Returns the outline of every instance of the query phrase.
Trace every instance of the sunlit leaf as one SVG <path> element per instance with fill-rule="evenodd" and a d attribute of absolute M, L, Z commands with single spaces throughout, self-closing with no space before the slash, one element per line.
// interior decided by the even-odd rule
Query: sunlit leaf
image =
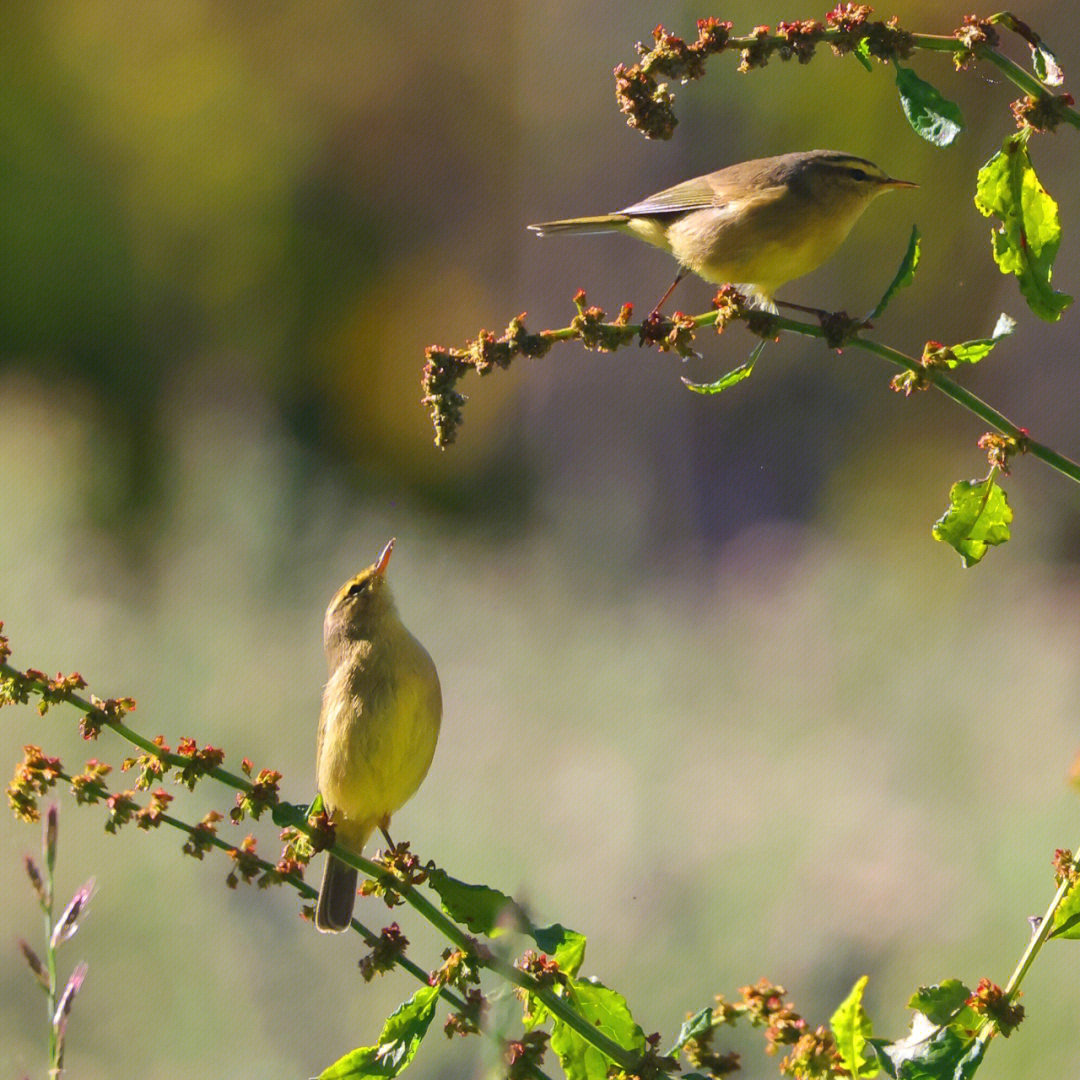
<path fill-rule="evenodd" d="M 321 1073 L 318 1080 L 360 1080 L 371 1077 L 396 1077 L 409 1065 L 430 1025 L 439 996 L 439 987 L 424 986 L 388 1018 L 376 1046 L 358 1048 L 345 1055 Z"/>
<path fill-rule="evenodd" d="M 989 23 L 1003 26 L 1022 37 L 1030 46 L 1032 53 L 1032 63 L 1036 76 L 1046 85 L 1059 85 L 1063 80 L 1063 72 L 1054 54 L 1028 24 L 1019 19 L 1011 11 L 1001 11 L 989 17 Z"/>
<path fill-rule="evenodd" d="M 1080 882 L 1073 884 L 1055 913 L 1053 928 L 1050 936 L 1063 939 L 1075 939 L 1080 938 Z"/>
<path fill-rule="evenodd" d="M 920 259 L 921 251 L 921 238 L 917 227 L 913 225 L 907 249 L 902 259 L 894 278 L 872 312 L 868 314 L 866 321 L 874 320 L 882 314 L 895 295 L 903 288 L 911 284 Z"/>
<path fill-rule="evenodd" d="M 994 258 L 1002 272 L 1014 274 L 1029 306 L 1038 316 L 1049 321 L 1057 320 L 1072 301 L 1072 297 L 1051 288 L 1053 264 L 1060 244 L 1061 234 L 1057 205 L 1041 185 L 1031 162 L 1024 131 L 1018 132 L 1005 140 L 1002 148 L 979 170 L 975 206 L 986 216 L 996 216 L 1000 223 L 992 232 Z"/>
<path fill-rule="evenodd" d="M 964 1006 L 972 991 L 958 979 L 953 978 L 934 985 L 921 987 L 912 995 L 907 1004 L 909 1008 L 923 1014 L 934 1024 L 945 1024 L 950 1022 Z"/>
<path fill-rule="evenodd" d="M 470 931 L 493 937 L 503 932 L 511 920 L 525 921 L 515 901 L 510 897 L 496 889 L 482 885 L 472 885 L 459 880 L 437 868 L 432 868 L 428 874 L 428 881 L 441 898 L 443 910 L 454 920 L 465 924 Z"/>
<path fill-rule="evenodd" d="M 862 1005 L 862 997 L 869 976 L 862 976 L 855 984 L 849 995 L 833 1014 L 830 1023 L 843 1064 L 855 1080 L 865 1080 L 878 1074 L 879 1067 L 876 1061 L 867 1061 L 866 1054 L 869 1040 L 873 1033 L 872 1024 Z"/>
<path fill-rule="evenodd" d="M 969 1036 L 962 1036 L 951 1028 L 933 1024 L 924 1014 L 916 1013 L 913 1019 L 911 1032 L 907 1038 L 891 1044 L 879 1039 L 869 1040 L 885 1073 L 900 1080 L 968 1080 L 974 1073 L 985 1052 L 985 1044 Z"/>
<path fill-rule="evenodd" d="M 964 567 L 969 568 L 981 560 L 989 547 L 1007 542 L 1010 538 L 1009 522 L 1014 518 L 1004 492 L 994 481 L 992 475 L 983 480 L 958 481 L 950 490 L 950 506 L 933 527 L 933 538 L 950 544 L 961 555 Z"/>
<path fill-rule="evenodd" d="M 526 930 L 542 951 L 553 958 L 558 964 L 561 971 L 570 975 L 576 975 L 583 961 L 587 940 L 585 936 L 557 923 L 545 928 L 533 928 Z"/>
<path fill-rule="evenodd" d="M 754 347 L 746 363 L 728 372 L 715 382 L 706 384 L 696 383 L 681 376 L 681 380 L 688 389 L 701 394 L 713 394 L 718 393 L 740 382 L 751 375 L 753 368 L 767 341 L 762 338 Z"/>
<path fill-rule="evenodd" d="M 952 346 L 950 350 L 955 362 L 948 365 L 953 368 L 958 363 L 966 363 L 973 364 L 978 362 L 991 352 L 1001 338 L 1010 335 L 1014 332 L 1016 324 L 1012 318 L 1003 312 L 999 317 L 992 334 L 989 338 L 971 340 Z"/>
<path fill-rule="evenodd" d="M 596 1029 L 627 1050 L 638 1053 L 645 1049 L 645 1039 L 641 1028 L 634 1022 L 624 998 L 598 982 L 570 979 L 566 986 L 567 997 L 573 1007 Z M 557 1056 L 568 1080 L 605 1080 L 612 1062 L 603 1053 L 587 1042 L 571 1027 L 555 1017 L 550 1044 Z"/>
<path fill-rule="evenodd" d="M 966 1053 L 961 1056 L 953 1071 L 952 1080 L 970 1080 L 975 1074 L 986 1052 L 987 1042 L 976 1040 L 970 1044 Z"/>
<path fill-rule="evenodd" d="M 1031 45 L 1033 70 L 1040 81 L 1046 85 L 1055 86 L 1061 85 L 1064 78 L 1063 71 L 1054 53 L 1040 40 L 1037 44 Z"/>
<path fill-rule="evenodd" d="M 930 84 L 924 81 L 911 70 L 895 62 L 897 86 L 903 109 L 911 126 L 922 137 L 940 147 L 950 145 L 965 127 L 959 107 L 953 102 L 945 98 Z"/>
<path fill-rule="evenodd" d="M 428 881 L 439 896 L 444 910 L 454 920 L 465 924 L 470 931 L 494 938 L 512 928 L 531 937 L 541 951 L 553 958 L 564 973 L 575 975 L 583 962 L 587 940 L 585 936 L 558 923 L 539 928 L 532 925 L 523 909 L 509 896 L 492 887 L 466 883 L 437 868 L 428 871 Z"/>
<path fill-rule="evenodd" d="M 712 1026 L 714 1012 L 712 1007 L 706 1007 L 683 1022 L 680 1029 L 674 1045 L 668 1052 L 668 1056 L 673 1056 L 684 1046 L 687 1041 L 707 1032 Z"/>

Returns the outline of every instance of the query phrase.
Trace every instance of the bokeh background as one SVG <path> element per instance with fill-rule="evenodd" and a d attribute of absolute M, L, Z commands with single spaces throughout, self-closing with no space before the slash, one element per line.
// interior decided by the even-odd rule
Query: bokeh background
<path fill-rule="evenodd" d="M 1016 513 L 1013 541 L 970 572 L 929 534 L 953 480 L 984 473 L 979 422 L 931 394 L 898 398 L 877 361 L 788 339 L 767 350 L 750 381 L 712 400 L 687 394 L 677 376 L 712 377 L 744 360 L 752 340 L 736 326 L 693 364 L 633 348 L 608 357 L 569 347 L 463 386 L 472 396 L 458 444 L 440 454 L 418 396 L 424 345 L 458 343 L 527 309 L 530 327 L 566 325 L 576 288 L 612 312 L 628 299 L 644 312 L 671 280 L 667 257 L 619 237 L 536 240 L 526 222 L 618 207 L 666 184 L 744 158 L 822 146 L 855 152 L 922 186 L 875 203 L 832 263 L 783 291 L 787 299 L 865 312 L 891 278 L 915 221 L 924 233 L 923 268 L 878 324 L 879 337 L 904 349 L 986 335 L 1003 309 L 1020 327 L 965 383 L 1066 455 L 1080 456 L 1076 310 L 1054 327 L 1037 322 L 989 259 L 988 226 L 971 203 L 975 172 L 1008 133 L 1013 89 L 989 66 L 957 76 L 944 58 L 917 55 L 913 67 L 961 105 L 970 127 L 947 152 L 918 140 L 902 117 L 890 73 L 829 56 L 739 76 L 733 56 L 712 61 L 707 80 L 679 90 L 675 139 L 651 145 L 625 126 L 613 103 L 611 71 L 658 22 L 690 36 L 699 15 L 730 17 L 739 31 L 784 18 L 824 17 L 824 5 L 773 2 L 474 5 L 43 0 L 5 4 L 0 49 L 0 423 L 6 510 L 0 515 L 0 613 L 20 664 L 82 673 L 98 695 L 134 694 L 140 731 L 213 743 L 283 772 L 285 798 L 310 798 L 326 600 L 394 534 L 393 579 L 403 615 L 439 663 L 446 705 L 442 742 L 426 786 L 396 819 L 394 832 L 462 878 L 491 883 L 590 937 L 585 970 L 624 991 L 643 1029 L 672 1035 L 684 1015 L 764 974 L 784 984 L 813 1023 L 822 1023 L 861 973 L 879 1034 L 901 1036 L 912 989 L 950 976 L 1005 981 L 1051 891 L 1050 853 L 1077 840 L 1077 803 L 1065 780 L 1077 744 L 1080 520 L 1074 488 L 1034 461 L 1020 461 L 1006 486 Z M 225 889 L 226 861 L 182 858 L 177 834 L 103 833 L 100 808 L 80 809 L 61 799 L 60 892 L 96 876 L 98 894 L 64 961 L 91 964 L 69 1028 L 68 1068 L 79 1077 L 306 1077 L 378 1033 L 382 1019 L 414 987 L 404 975 L 361 983 L 358 942 L 317 936 L 284 890 Z M 0 820 L 0 889 L 6 956 L 0 963 L 0 1073 L 43 1074 L 43 1003 L 14 945 L 41 925 L 20 865 L 38 829 Z M 1066 944 L 1046 950 L 1025 985 L 1029 1020 L 984 1066 L 986 1077 L 1076 1074 L 1076 955 Z M 114 739 L 83 745 L 68 714 L 9 709 L 0 718 L 0 748 L 10 770 L 28 741 L 76 766 L 92 754 L 117 765 L 129 751 Z M 1032 144 L 1066 231 L 1055 284 L 1080 291 L 1075 132 Z M 413 1065 L 417 1077 L 478 1076 L 488 1066 L 479 1040 L 449 1042 L 435 1031 Z M 1059 4 L 1031 0 L 1023 10 L 1075 76 L 1079 43 Z M 969 8 L 901 1 L 878 11 L 918 30 L 948 33 Z M 420 965 L 435 966 L 441 944 L 398 911 Z M 191 821 L 227 797 L 206 786 L 173 804 Z M 740 1042 L 749 1076 L 774 1075 L 754 1039 Z M 677 306 L 705 311 L 712 289 L 687 280 Z M 391 917 L 371 901 L 361 915 L 378 927 Z M 260 850 L 276 853 L 274 828 L 263 826 Z"/>

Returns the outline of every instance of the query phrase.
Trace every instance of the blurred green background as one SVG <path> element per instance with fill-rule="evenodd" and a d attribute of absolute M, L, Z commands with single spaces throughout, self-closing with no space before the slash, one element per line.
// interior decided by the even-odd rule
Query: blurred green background
<path fill-rule="evenodd" d="M 324 606 L 338 585 L 397 535 L 392 574 L 402 614 L 439 663 L 446 703 L 442 741 L 426 785 L 395 820 L 395 834 L 463 879 L 489 882 L 590 937 L 585 971 L 624 991 L 643 1029 L 672 1035 L 685 1013 L 764 974 L 784 984 L 813 1023 L 822 1023 L 861 973 L 879 1034 L 902 1036 L 910 991 L 948 976 L 1005 981 L 1051 891 L 1050 853 L 1077 842 L 1076 800 L 1064 783 L 1077 744 L 1080 520 L 1075 491 L 1034 461 L 1020 461 L 1006 486 L 1016 513 L 1013 541 L 970 572 L 929 534 L 953 480 L 984 473 L 978 422 L 929 394 L 897 398 L 876 361 L 787 339 L 766 351 L 751 381 L 713 400 L 687 394 L 677 376 L 712 377 L 744 360 L 752 341 L 736 326 L 693 363 L 633 349 L 608 357 L 570 347 L 462 387 L 473 396 L 457 446 L 439 454 L 418 396 L 425 344 L 456 344 L 527 309 L 529 327 L 566 325 L 577 287 L 611 312 L 628 299 L 644 312 L 671 280 L 668 257 L 619 237 L 536 240 L 525 223 L 619 206 L 670 183 L 744 158 L 823 146 L 863 155 L 922 187 L 875 203 L 833 262 L 781 292 L 789 300 L 865 312 L 890 280 L 914 221 L 924 233 L 923 268 L 878 324 L 879 339 L 906 349 L 989 334 L 1001 309 L 1019 317 L 1018 333 L 964 381 L 1047 443 L 1076 458 L 1077 313 L 1040 325 L 989 260 L 988 225 L 971 204 L 975 171 L 1007 134 L 1013 89 L 990 67 L 957 76 L 943 57 L 916 56 L 913 67 L 962 106 L 970 127 L 947 152 L 918 140 L 901 115 L 890 72 L 830 58 L 738 76 L 734 57 L 713 60 L 706 81 L 678 90 L 675 139 L 651 145 L 626 128 L 613 103 L 611 70 L 657 22 L 692 37 L 694 18 L 716 13 L 744 32 L 756 24 L 823 16 L 824 6 L 732 0 L 724 9 L 677 3 L 406 5 L 42 1 L 6 4 L 0 57 L 0 414 L 6 510 L 0 518 L 0 611 L 20 665 L 82 672 L 98 695 L 133 694 L 139 731 L 211 742 L 283 773 L 286 799 L 311 797 Z M 377 1034 L 383 1017 L 414 988 L 404 975 L 361 983 L 358 942 L 316 935 L 285 891 L 226 890 L 223 858 L 185 859 L 177 834 L 102 833 L 103 812 L 63 797 L 58 880 L 65 897 L 92 874 L 98 890 L 81 932 L 62 954 L 91 964 L 70 1025 L 67 1065 L 77 1077 L 305 1077 Z M 39 845 L 37 828 L 0 823 L 7 958 L 0 965 L 0 1073 L 43 1075 L 44 1008 L 13 942 L 40 927 L 19 860 Z M 1075 1074 L 1078 991 L 1072 946 L 1047 950 L 1026 982 L 1027 1023 L 991 1052 L 986 1077 Z M 118 765 L 129 750 L 113 738 L 83 745 L 68 713 L 7 709 L 0 719 L 9 770 L 30 741 L 74 767 L 93 755 Z M 1066 237 L 1054 284 L 1080 290 L 1075 132 L 1034 140 L 1039 175 L 1059 203 Z M 479 1075 L 486 1066 L 482 1043 L 433 1035 L 412 1066 L 419 1077 Z M 1023 11 L 1075 75 L 1079 41 L 1054 2 L 1030 2 Z M 880 10 L 914 29 L 948 33 L 968 9 L 911 1 Z M 399 910 L 418 964 L 435 967 L 441 945 Z M 226 797 L 206 786 L 173 803 L 191 821 Z M 712 289 L 687 280 L 675 306 L 705 311 Z M 746 1076 L 776 1074 L 749 1040 Z M 360 915 L 377 927 L 394 917 L 372 900 Z M 275 829 L 258 828 L 262 852 L 277 855 Z"/>

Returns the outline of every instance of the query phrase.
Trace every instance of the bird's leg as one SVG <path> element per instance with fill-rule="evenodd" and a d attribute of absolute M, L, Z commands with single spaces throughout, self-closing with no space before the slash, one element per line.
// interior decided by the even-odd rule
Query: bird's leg
<path fill-rule="evenodd" d="M 394 851 L 394 844 L 387 830 L 386 826 L 380 824 L 379 829 L 388 847 L 389 851 Z"/>
<path fill-rule="evenodd" d="M 648 317 L 647 321 L 652 320 L 658 316 L 661 308 L 671 295 L 675 288 L 687 273 L 686 268 L 680 268 L 673 282 L 662 297 L 654 306 Z"/>
<path fill-rule="evenodd" d="M 827 318 L 832 314 L 822 309 L 818 308 L 801 305 L 797 303 L 780 300 L 773 300 L 776 305 L 795 310 L 808 314 L 814 315 L 820 320 Z"/>

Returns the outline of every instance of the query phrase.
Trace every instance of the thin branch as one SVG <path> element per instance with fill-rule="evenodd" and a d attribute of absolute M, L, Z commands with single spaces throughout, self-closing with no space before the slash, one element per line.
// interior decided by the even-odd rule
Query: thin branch
<path fill-rule="evenodd" d="M 617 320 L 605 321 L 605 312 L 595 307 L 587 308 L 583 291 L 574 297 L 579 313 L 569 326 L 529 333 L 517 316 L 501 339 L 485 331 L 464 348 L 454 350 L 432 345 L 428 350 L 424 377 L 425 401 L 431 408 L 438 446 L 444 446 L 454 439 L 464 397 L 456 391 L 456 382 L 472 369 L 484 374 L 497 367 L 506 367 L 517 355 L 542 356 L 554 343 L 580 339 L 585 347 L 610 353 L 635 341 L 690 357 L 697 331 L 718 325 L 721 330 L 732 321 L 744 321 L 751 332 L 768 341 L 785 332 L 820 339 L 833 348 L 861 349 L 918 376 L 921 384 L 929 385 L 1001 433 L 1016 441 L 1018 450 L 1030 454 L 1074 482 L 1080 483 L 1080 464 L 1028 435 L 1028 429 L 1018 424 L 949 377 L 940 367 L 929 366 L 895 348 L 861 336 L 867 325 L 841 313 L 823 313 L 818 323 L 806 322 L 747 308 L 739 295 L 726 286 L 716 296 L 720 309 L 692 316 L 677 313 L 670 319 L 660 317 L 635 324 L 629 322 L 630 305 L 624 305 Z"/>

